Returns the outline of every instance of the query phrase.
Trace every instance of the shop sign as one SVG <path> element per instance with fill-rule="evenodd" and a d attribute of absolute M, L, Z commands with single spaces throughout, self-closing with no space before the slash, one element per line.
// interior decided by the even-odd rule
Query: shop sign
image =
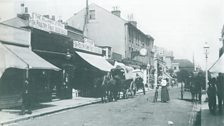
<path fill-rule="evenodd" d="M 94 44 L 89 43 L 85 43 L 77 41 L 73 41 L 73 48 L 81 50 L 90 52 L 100 54 L 102 54 L 102 49 L 93 45 Z"/>
<path fill-rule="evenodd" d="M 30 46 L 31 34 L 31 32 L 30 31 L 17 28 L 6 25 L 0 23 L 0 41 L 3 41 L 8 43 L 17 44 L 23 45 Z"/>
<path fill-rule="evenodd" d="M 65 28 L 64 24 L 58 21 L 55 21 L 51 19 L 45 17 L 39 14 L 33 13 L 32 12 L 32 16 L 30 18 L 29 22 L 29 26 L 37 29 L 49 32 L 54 32 L 60 34 L 67 35 L 67 30 Z"/>

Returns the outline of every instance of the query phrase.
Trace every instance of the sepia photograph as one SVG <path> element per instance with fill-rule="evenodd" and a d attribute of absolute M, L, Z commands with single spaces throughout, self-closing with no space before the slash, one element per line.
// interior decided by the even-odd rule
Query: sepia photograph
<path fill-rule="evenodd" d="M 224 126 L 224 0 L 218 0 L 0 0 L 0 126 L 7 126 Z"/>

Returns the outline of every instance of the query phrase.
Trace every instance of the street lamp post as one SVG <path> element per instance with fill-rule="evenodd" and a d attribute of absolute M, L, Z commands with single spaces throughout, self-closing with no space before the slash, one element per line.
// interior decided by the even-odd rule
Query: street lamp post
<path fill-rule="evenodd" d="M 155 53 L 154 62 L 155 69 L 154 78 L 154 88 L 155 90 L 158 84 L 157 81 L 158 83 L 158 74 L 157 63 L 158 65 L 157 55 Z"/>
<path fill-rule="evenodd" d="M 205 74 L 206 78 L 205 76 L 206 87 L 206 91 L 208 87 L 208 73 L 207 64 L 208 54 L 209 46 L 206 41 L 204 47 L 205 54 L 205 58 L 206 62 L 205 64 L 206 76 Z"/>
<path fill-rule="evenodd" d="M 147 74 L 146 79 L 147 77 L 147 82 L 146 82 L 148 86 L 148 90 L 150 86 L 150 65 L 148 61 L 147 68 Z"/>

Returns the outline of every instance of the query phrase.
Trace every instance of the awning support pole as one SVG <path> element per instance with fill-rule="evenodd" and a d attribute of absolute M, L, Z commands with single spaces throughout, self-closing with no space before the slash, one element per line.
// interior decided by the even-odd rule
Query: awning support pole
<path fill-rule="evenodd" d="M 27 65 L 27 67 L 25 75 L 25 79 L 28 80 L 29 80 L 29 65 Z"/>

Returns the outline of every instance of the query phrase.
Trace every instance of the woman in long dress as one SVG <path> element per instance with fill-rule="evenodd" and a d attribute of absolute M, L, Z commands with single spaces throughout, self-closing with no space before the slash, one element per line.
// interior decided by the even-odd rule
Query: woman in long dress
<path fill-rule="evenodd" d="M 161 102 L 166 102 L 170 100 L 169 95 L 169 94 L 167 86 L 167 81 L 164 77 L 161 82 L 161 87 L 162 85 L 161 92 Z"/>

